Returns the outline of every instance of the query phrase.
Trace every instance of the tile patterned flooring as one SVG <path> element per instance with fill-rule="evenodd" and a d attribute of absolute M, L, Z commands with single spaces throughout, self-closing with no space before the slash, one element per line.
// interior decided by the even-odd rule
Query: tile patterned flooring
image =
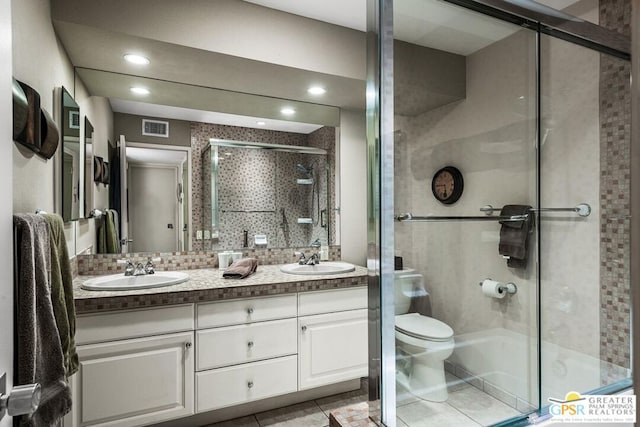
<path fill-rule="evenodd" d="M 446 373 L 449 390 L 449 399 L 444 404 L 420 400 L 398 385 L 397 392 L 397 427 L 446 426 L 450 427 L 465 426 L 486 426 L 519 415 L 519 412 L 449 373 Z M 329 425 L 329 413 L 338 408 L 367 400 L 366 387 L 359 390 L 327 397 L 232 420 L 214 424 L 205 427 L 325 427 Z"/>

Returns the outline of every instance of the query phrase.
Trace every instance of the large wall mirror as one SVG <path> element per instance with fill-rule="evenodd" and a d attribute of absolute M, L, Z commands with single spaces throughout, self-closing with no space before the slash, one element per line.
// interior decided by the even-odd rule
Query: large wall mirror
<path fill-rule="evenodd" d="M 81 203 L 80 196 L 80 164 L 81 158 L 80 145 L 80 108 L 68 91 L 63 87 L 61 90 L 62 94 L 61 99 L 61 110 L 62 150 L 63 155 L 62 160 L 62 216 L 65 222 L 72 221 L 79 219 Z"/>
<path fill-rule="evenodd" d="M 318 55 L 304 64 L 287 64 L 276 57 L 269 60 L 216 50 L 215 43 L 195 49 L 179 37 L 183 32 L 171 32 L 172 42 L 162 41 L 142 27 L 131 31 L 112 25 L 112 9 L 95 2 L 52 0 L 52 17 L 55 30 L 75 66 L 76 78 L 82 82 L 91 96 L 108 98 L 114 115 L 114 139 L 124 135 L 127 143 L 157 144 L 156 149 L 172 144 L 179 127 L 173 123 L 167 128 L 169 136 L 148 137 L 140 118 L 186 122 L 182 146 L 190 150 L 192 164 L 186 167 L 159 167 L 160 159 L 150 160 L 146 169 L 142 160 L 132 160 L 133 169 L 119 175 L 128 180 L 128 210 L 120 210 L 121 239 L 131 241 L 129 252 L 189 251 L 239 249 L 246 245 L 251 248 L 256 246 L 255 235 L 265 235 L 268 248 L 307 247 L 316 240 L 326 245 L 340 245 L 340 206 L 336 201 L 340 184 L 338 153 L 342 109 L 364 110 L 365 78 L 361 61 L 351 55 L 335 57 Z M 155 197 L 159 180 L 143 182 L 151 169 L 159 177 L 160 169 L 173 169 L 171 183 L 165 186 L 169 208 L 160 209 L 160 200 L 148 207 L 153 213 L 145 213 L 143 204 Z M 273 15 L 267 7 L 259 9 L 244 2 L 230 2 L 224 6 L 234 9 L 232 16 L 242 17 L 246 8 L 266 17 Z M 248 146 L 254 142 L 316 148 L 325 152 L 288 152 L 267 147 L 259 148 Z M 139 118 L 131 131 L 119 129 L 116 114 Z M 200 20 L 198 13 L 178 25 L 209 29 L 211 24 Z M 139 64 L 128 63 L 122 56 L 132 45 L 143 58 Z M 161 6 L 167 12 L 184 9 L 183 2 L 169 1 Z M 114 200 L 126 193 L 110 184 L 109 192 Z M 119 12 L 126 16 L 132 10 L 127 2 L 118 4 Z M 93 141 L 93 153 L 104 153 L 103 141 Z M 322 96 L 307 90 L 313 85 L 323 86 Z M 98 133 L 102 134 L 102 120 L 92 115 Z M 235 146 L 216 144 L 215 139 L 242 143 Z M 166 243 L 148 242 L 161 234 L 167 236 Z M 353 34 L 353 47 L 362 42 L 360 35 Z M 296 26 L 299 19 L 292 15 L 286 23 Z M 126 157 L 120 152 L 119 166 L 123 165 Z M 308 51 L 313 39 L 303 47 Z M 73 7 L 73 18 L 66 12 Z M 156 222 L 151 231 L 145 227 Z"/>
<path fill-rule="evenodd" d="M 84 202 L 84 218 L 89 218 L 91 212 L 94 207 L 94 186 L 93 155 L 94 149 L 93 151 L 94 128 L 90 121 L 85 116 L 84 127 Z"/>

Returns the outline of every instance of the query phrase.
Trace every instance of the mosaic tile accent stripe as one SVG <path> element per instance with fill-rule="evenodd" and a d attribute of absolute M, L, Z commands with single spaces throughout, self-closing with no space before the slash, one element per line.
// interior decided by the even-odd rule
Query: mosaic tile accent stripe
<path fill-rule="evenodd" d="M 187 270 L 210 268 L 218 268 L 218 258 L 216 252 L 208 251 L 189 251 L 191 252 L 151 253 L 114 254 L 76 255 L 79 275 L 102 275 L 119 273 L 124 271 L 124 266 L 116 264 L 118 260 L 125 258 L 130 259 L 133 263 L 146 262 L 149 257 L 162 259 L 154 264 L 157 271 Z M 305 246 L 300 248 L 250 248 L 240 249 L 245 257 L 253 257 L 258 259 L 260 265 L 269 265 L 290 263 L 297 261 L 294 251 L 300 251 L 311 254 L 311 249 Z M 329 260 L 336 261 L 341 259 L 341 246 L 330 246 Z"/>
<path fill-rule="evenodd" d="M 277 266 L 260 266 L 255 274 L 245 279 L 237 280 L 222 278 L 222 271 L 217 269 L 203 269 L 189 271 L 190 281 L 165 288 L 146 289 L 127 291 L 88 291 L 80 288 L 82 281 L 90 277 L 78 277 L 74 282 L 74 293 L 76 312 L 80 314 L 87 313 L 148 307 L 233 299 L 322 290 L 339 289 L 367 285 L 367 270 L 363 267 L 357 267 L 355 272 L 334 276 L 296 276 L 280 272 Z"/>
<path fill-rule="evenodd" d="M 628 368 L 630 364 L 630 240 L 630 142 L 631 104 L 629 83 L 631 63 L 602 54 L 600 60 L 600 150 L 601 168 L 600 191 L 600 255 L 600 359 L 604 362 Z M 601 0 L 600 5 L 600 25 L 614 30 L 630 36 L 631 1 L 627 0 Z M 602 384 L 608 384 L 621 378 L 610 378 L 609 370 L 603 368 L 601 378 Z"/>

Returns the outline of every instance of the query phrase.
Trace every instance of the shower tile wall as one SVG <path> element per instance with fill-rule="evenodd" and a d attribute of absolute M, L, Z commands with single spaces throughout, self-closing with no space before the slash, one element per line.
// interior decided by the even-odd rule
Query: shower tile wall
<path fill-rule="evenodd" d="M 249 245 L 253 247 L 252 238 L 253 234 L 266 234 L 271 247 L 304 246 L 325 232 L 321 227 L 297 223 L 297 217 L 310 217 L 311 186 L 297 184 L 295 178 L 305 178 L 295 167 L 297 163 L 314 166 L 316 173 L 325 167 L 323 161 L 318 160 L 323 156 L 232 148 L 220 149 L 221 157 L 226 157 L 219 163 L 219 180 L 225 184 L 220 187 L 219 199 L 221 210 L 252 210 L 268 212 L 221 212 L 219 240 L 194 240 L 194 250 L 242 247 L 243 230 L 249 230 Z M 202 154 L 208 145 L 210 138 L 214 138 L 293 145 L 327 145 L 327 159 L 333 171 L 335 136 L 335 128 L 322 128 L 310 135 L 200 123 L 192 123 L 193 177 L 194 184 L 192 221 L 198 228 L 202 224 L 210 224 L 210 207 L 208 198 L 202 196 L 210 194 L 210 165 L 203 165 Z M 334 194 L 335 183 L 330 182 L 329 193 Z M 333 141 L 329 140 L 325 135 L 333 135 Z M 231 156 L 225 156 L 223 152 L 230 152 Z M 320 204 L 326 201 L 326 194 Z M 329 215 L 333 219 L 335 224 L 335 215 Z"/>
<path fill-rule="evenodd" d="M 630 62 L 616 59 L 606 55 L 600 55 L 600 138 L 601 160 L 600 197 L 601 221 L 600 244 L 601 251 L 600 272 L 600 357 L 603 361 L 626 368 L 630 367 L 630 303 L 629 248 L 630 224 L 628 218 L 630 214 L 630 113 L 631 106 L 629 85 L 630 73 Z M 599 9 L 600 25 L 630 36 L 631 4 L 630 0 L 601 0 Z M 603 365 L 602 383 L 607 384 L 621 378 Z"/>

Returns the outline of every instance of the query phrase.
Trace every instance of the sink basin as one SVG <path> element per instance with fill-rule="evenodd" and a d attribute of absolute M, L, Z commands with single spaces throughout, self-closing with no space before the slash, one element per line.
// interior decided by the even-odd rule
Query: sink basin
<path fill-rule="evenodd" d="M 325 275 L 351 272 L 355 270 L 355 266 L 349 263 L 336 261 L 337 262 L 321 262 L 316 265 L 300 265 L 296 263 L 292 264 L 288 264 L 281 266 L 280 270 L 285 273 L 300 275 Z"/>
<path fill-rule="evenodd" d="M 185 273 L 181 272 L 165 271 L 167 272 L 157 272 L 151 275 L 131 276 L 124 276 L 124 274 L 119 274 L 99 277 L 86 281 L 80 287 L 87 290 L 109 291 L 120 290 L 129 290 L 153 288 L 174 285 L 189 280 L 189 275 Z"/>

